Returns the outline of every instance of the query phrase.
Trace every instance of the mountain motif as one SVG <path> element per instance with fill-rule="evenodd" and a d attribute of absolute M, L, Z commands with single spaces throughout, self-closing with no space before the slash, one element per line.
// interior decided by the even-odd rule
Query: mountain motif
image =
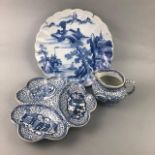
<path fill-rule="evenodd" d="M 92 20 L 88 17 L 87 18 L 83 20 L 79 18 L 78 17 L 77 13 L 75 11 L 73 14 L 68 16 L 69 17 L 65 17 L 61 18 L 64 20 L 61 21 L 57 24 L 56 24 L 53 22 L 49 23 L 48 25 L 48 22 L 46 26 L 49 27 L 55 26 L 60 27 L 62 27 L 64 23 L 65 24 L 71 24 L 75 22 L 77 22 L 79 24 L 87 24 L 85 23 L 93 24 Z"/>
<path fill-rule="evenodd" d="M 82 64 L 79 67 L 74 70 L 75 76 L 76 77 L 81 79 L 82 82 L 82 80 L 84 81 L 86 77 L 90 75 L 94 68 L 93 62 L 92 59 L 92 53 L 90 51 L 83 47 L 78 47 L 73 51 L 72 51 L 69 53 L 65 55 L 66 59 L 68 59 L 69 60 L 74 58 L 74 63 L 77 64 Z"/>
<path fill-rule="evenodd" d="M 70 42 L 71 43 L 73 44 L 78 42 L 82 39 L 85 38 L 89 38 L 87 37 L 81 33 L 79 28 L 77 28 L 77 30 L 70 29 L 68 30 L 65 29 L 61 30 L 57 30 L 57 32 L 50 35 L 54 38 L 57 39 L 58 42 L 61 42 L 65 40 L 66 39 L 68 39 Z"/>

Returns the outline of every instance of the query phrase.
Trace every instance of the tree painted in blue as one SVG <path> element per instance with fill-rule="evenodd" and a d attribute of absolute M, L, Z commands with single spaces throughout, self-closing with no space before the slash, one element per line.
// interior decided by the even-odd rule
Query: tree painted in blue
<path fill-rule="evenodd" d="M 45 73 L 61 72 L 60 70 L 60 66 L 62 66 L 62 64 L 61 60 L 57 58 L 56 54 L 52 55 L 49 57 L 48 56 L 47 48 L 42 45 L 40 45 L 40 49 L 41 49 L 38 53 L 41 55 L 39 63 L 42 65 L 42 68 Z"/>
<path fill-rule="evenodd" d="M 94 36 L 94 34 L 92 34 L 90 38 L 91 39 L 87 39 L 89 40 L 86 42 L 90 44 L 91 52 L 93 53 L 93 57 L 95 61 L 95 63 L 94 61 L 95 66 L 99 65 L 97 66 L 102 65 L 100 66 L 104 65 L 103 59 L 103 55 L 105 55 L 108 59 L 109 57 L 108 61 L 111 61 L 112 55 L 112 42 L 108 40 L 108 41 L 104 39 L 102 34 L 99 35 L 101 36 Z M 104 66 L 101 68 L 105 67 L 107 66 Z"/>
<path fill-rule="evenodd" d="M 98 68 L 102 68 L 102 69 L 107 67 L 108 66 L 104 65 L 103 56 L 104 55 L 109 58 L 108 61 L 110 61 L 110 59 L 112 56 L 112 42 L 110 41 L 106 41 L 103 37 L 101 33 L 100 36 L 94 36 L 94 34 L 92 34 L 90 38 L 87 41 L 87 42 L 90 46 L 90 50 L 83 47 L 81 45 L 77 46 L 75 50 L 70 52 L 71 53 L 66 54 L 65 56 L 68 60 L 74 58 L 74 62 L 78 64 L 82 64 L 80 67 L 75 69 L 75 77 L 77 77 L 81 79 L 81 81 L 86 79 L 86 77 L 90 76 L 92 72 Z"/>
<path fill-rule="evenodd" d="M 59 69 L 59 68 L 62 64 L 62 61 L 59 59 L 58 59 L 56 55 L 52 55 L 49 60 L 49 62 L 51 67 L 50 68 L 52 72 L 61 72 Z"/>
<path fill-rule="evenodd" d="M 39 63 L 40 63 L 44 66 L 46 66 L 48 58 L 48 53 L 46 47 L 45 47 L 42 45 L 40 45 L 40 52 L 39 50 L 38 54 L 41 55 Z M 43 68 L 42 67 L 42 69 L 43 69 Z"/>
<path fill-rule="evenodd" d="M 94 51 L 98 53 L 95 55 L 103 55 L 104 52 L 108 58 L 111 58 L 112 56 L 112 42 L 108 40 L 107 42 L 105 39 L 104 39 L 102 34 L 99 35 L 101 36 L 94 36 L 94 35 L 93 33 L 91 37 L 88 41 L 89 44 L 90 42 L 91 51 L 94 52 Z"/>
<path fill-rule="evenodd" d="M 81 79 L 82 82 L 82 80 L 84 81 L 86 77 L 90 75 L 94 68 L 94 65 L 92 59 L 92 55 L 91 51 L 90 51 L 85 48 L 81 47 L 77 47 L 74 51 L 72 51 L 69 53 L 64 56 L 68 59 L 68 60 L 74 58 L 75 65 L 77 62 L 77 64 L 81 64 L 81 66 L 80 67 L 75 69 L 75 75 L 74 79 L 76 77 Z M 72 78 L 71 76 L 70 78 Z"/>

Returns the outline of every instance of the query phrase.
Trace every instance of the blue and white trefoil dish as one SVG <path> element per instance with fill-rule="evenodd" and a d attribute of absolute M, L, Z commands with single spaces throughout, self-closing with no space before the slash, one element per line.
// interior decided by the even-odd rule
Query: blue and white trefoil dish
<path fill-rule="evenodd" d="M 55 13 L 54 15 L 50 17 L 44 22 L 39 31 L 36 37 L 35 50 L 35 56 L 38 64 L 40 68 L 46 76 L 50 77 L 57 76 L 62 76 L 66 77 L 71 81 L 78 82 L 86 86 L 90 86 L 92 83 L 92 73 L 95 71 L 109 69 L 111 65 L 111 63 L 113 56 L 113 46 L 112 37 L 110 32 L 106 24 L 97 16 L 90 12 L 78 9 L 68 9 L 63 11 Z"/>
<path fill-rule="evenodd" d="M 56 140 L 60 140 L 66 136 L 70 127 L 80 127 L 88 123 L 90 117 L 90 113 L 95 110 L 97 104 L 95 98 L 90 94 L 88 94 L 83 86 L 77 83 L 71 83 L 64 79 L 60 78 L 53 78 L 55 77 L 47 79 L 43 78 L 35 78 L 29 81 L 25 87 L 21 90 L 17 92 L 17 98 L 20 103 L 11 113 L 11 119 L 16 125 L 18 129 L 18 133 L 21 138 L 29 142 L 35 142 L 39 141 L 43 139 Z"/>

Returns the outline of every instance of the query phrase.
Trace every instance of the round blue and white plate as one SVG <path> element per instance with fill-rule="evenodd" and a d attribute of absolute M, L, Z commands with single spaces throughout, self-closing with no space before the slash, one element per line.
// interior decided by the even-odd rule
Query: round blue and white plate
<path fill-rule="evenodd" d="M 39 31 L 36 38 L 35 49 L 35 56 L 37 61 L 40 68 L 47 77 L 59 76 L 66 77 L 71 81 L 75 81 L 83 84 L 86 86 L 92 85 L 92 75 L 94 71 L 109 69 L 111 65 L 111 63 L 113 56 L 113 46 L 112 37 L 110 32 L 106 24 L 97 16 L 90 12 L 78 9 L 68 9 L 63 11 L 55 13 L 54 15 L 50 17 L 44 22 Z"/>

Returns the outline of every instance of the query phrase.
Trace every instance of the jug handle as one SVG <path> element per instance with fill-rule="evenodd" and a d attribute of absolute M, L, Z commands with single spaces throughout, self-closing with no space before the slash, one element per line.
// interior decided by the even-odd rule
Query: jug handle
<path fill-rule="evenodd" d="M 128 94 L 132 94 L 135 90 L 135 86 L 136 82 L 134 80 L 130 80 L 128 78 L 125 82 L 125 86 L 127 93 Z"/>

